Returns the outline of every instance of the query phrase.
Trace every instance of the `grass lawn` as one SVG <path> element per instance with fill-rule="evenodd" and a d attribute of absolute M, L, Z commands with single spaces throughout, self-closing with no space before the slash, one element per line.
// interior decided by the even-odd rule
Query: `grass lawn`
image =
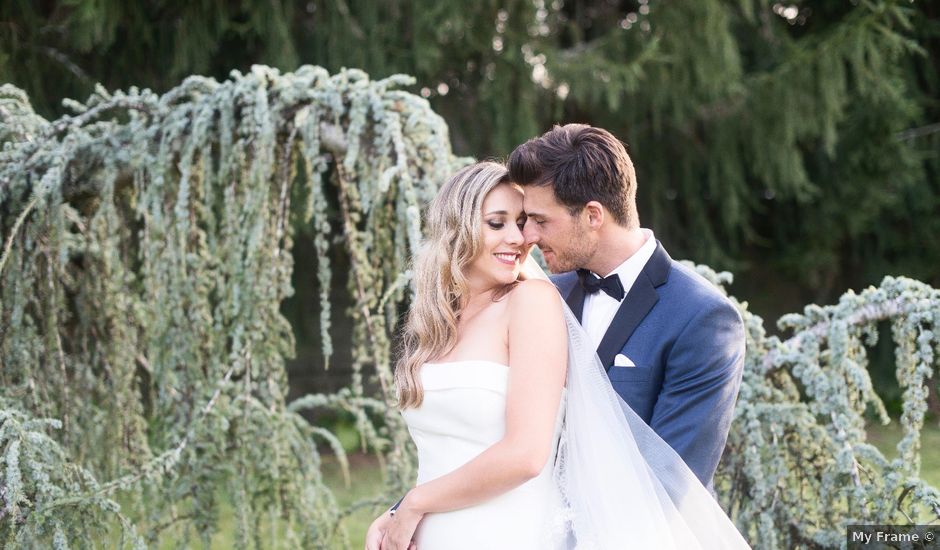
<path fill-rule="evenodd" d="M 325 455 L 323 472 L 326 483 L 333 491 L 339 505 L 341 509 L 359 500 L 375 496 L 381 489 L 383 483 L 382 472 L 377 460 L 373 455 L 357 454 L 352 454 L 348 456 L 350 464 L 350 486 L 346 489 L 338 463 Z M 344 519 L 343 524 L 347 532 L 351 548 L 357 550 L 364 548 L 365 531 L 381 510 L 373 510 L 361 509 Z M 387 505 L 394 504 L 394 500 Z"/>
<path fill-rule="evenodd" d="M 350 464 L 350 486 L 346 488 L 339 464 L 332 455 L 323 455 L 323 473 L 326 484 L 333 491 L 341 510 L 361 499 L 373 497 L 380 491 L 383 483 L 382 471 L 373 455 L 352 454 L 348 456 Z M 221 496 L 218 530 L 213 534 L 209 548 L 213 550 L 227 550 L 236 547 L 236 520 L 233 506 L 228 502 L 227 497 Z M 342 524 L 347 532 L 349 544 L 348 548 L 359 550 L 364 548 L 365 531 L 380 511 L 376 510 L 361 509 L 344 519 Z M 157 547 L 161 550 L 174 550 L 181 547 L 200 549 L 204 548 L 196 535 L 183 544 L 179 530 L 172 528 L 165 530 Z M 262 538 L 266 544 L 273 529 L 274 533 L 287 527 L 278 520 L 262 522 L 264 531 Z M 112 547 L 118 547 L 118 539 L 116 531 L 110 542 Z M 345 550 L 338 537 L 332 547 Z M 277 547 L 284 547 L 283 540 Z"/>
<path fill-rule="evenodd" d="M 920 476 L 926 481 L 935 487 L 940 489 L 940 426 L 937 421 L 926 421 L 921 434 L 921 467 Z M 869 440 L 890 460 L 897 457 L 896 445 L 904 435 L 898 420 L 894 419 L 886 426 L 875 424 L 868 427 Z"/>

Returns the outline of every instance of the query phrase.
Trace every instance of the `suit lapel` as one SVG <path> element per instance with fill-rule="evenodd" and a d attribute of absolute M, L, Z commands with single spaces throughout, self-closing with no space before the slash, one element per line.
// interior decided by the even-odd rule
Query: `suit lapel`
<path fill-rule="evenodd" d="M 581 323 L 585 296 L 583 288 L 579 281 L 576 281 L 565 300 L 571 310 L 580 324 Z"/>
<path fill-rule="evenodd" d="M 671 264 L 671 259 L 659 242 L 656 249 L 621 304 L 597 350 L 598 355 L 605 368 L 609 370 L 617 353 L 621 350 L 640 323 L 659 300 L 656 288 L 666 281 Z M 576 313 L 579 319 L 583 305 L 583 290 L 579 285 L 575 285 L 582 295 L 579 309 Z M 574 293 L 569 294 L 569 307 L 571 297 Z"/>

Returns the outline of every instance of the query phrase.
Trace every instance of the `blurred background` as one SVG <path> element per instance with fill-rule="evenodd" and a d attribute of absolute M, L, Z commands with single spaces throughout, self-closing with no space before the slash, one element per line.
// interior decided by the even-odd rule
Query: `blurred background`
<path fill-rule="evenodd" d="M 333 73 L 344 67 L 362 68 L 375 80 L 399 72 L 417 77 L 410 91 L 425 97 L 448 124 L 456 154 L 505 158 L 515 145 L 560 123 L 583 122 L 607 128 L 625 142 L 637 168 L 641 224 L 652 228 L 673 256 L 735 273 L 731 291 L 769 322 L 808 303 L 831 303 L 847 289 L 861 289 L 889 275 L 906 275 L 940 287 L 940 4 L 926 1 L 832 0 L 777 3 L 756 1 L 510 0 L 493 1 L 425 0 L 358 1 L 222 0 L 130 2 L 6 0 L 0 4 L 0 80 L 25 89 L 38 112 L 51 119 L 66 113 L 62 98 L 86 99 L 97 82 L 109 89 L 146 87 L 163 94 L 192 73 L 226 79 L 230 72 L 263 63 L 289 72 L 304 64 L 321 65 Z M 297 335 L 297 357 L 291 364 L 292 395 L 336 389 L 346 384 L 349 346 L 343 340 L 345 281 L 337 280 L 332 294 L 337 340 L 331 368 L 324 371 L 318 334 L 319 309 L 312 241 L 300 235 L 295 246 L 294 297 L 283 305 Z M 874 352 L 873 376 L 890 408 L 899 404 L 891 341 L 885 339 Z M 338 274 L 347 260 L 335 257 Z M 930 409 L 940 411 L 935 392 Z"/>

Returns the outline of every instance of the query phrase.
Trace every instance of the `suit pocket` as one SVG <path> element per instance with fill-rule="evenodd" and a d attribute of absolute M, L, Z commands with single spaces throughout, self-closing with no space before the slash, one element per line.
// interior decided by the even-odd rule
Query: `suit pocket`
<path fill-rule="evenodd" d="M 640 382 L 649 382 L 650 374 L 651 369 L 642 365 L 638 365 L 633 367 L 622 367 L 612 366 L 608 371 L 609 379 L 613 382 L 623 381 Z"/>

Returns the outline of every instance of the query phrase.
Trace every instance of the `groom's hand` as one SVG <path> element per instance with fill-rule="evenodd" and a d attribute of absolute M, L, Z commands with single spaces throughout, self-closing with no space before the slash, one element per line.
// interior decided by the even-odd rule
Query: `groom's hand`
<path fill-rule="evenodd" d="M 385 550 L 382 546 L 382 541 L 388 528 L 390 522 L 392 518 L 389 512 L 385 512 L 373 521 L 367 531 L 365 541 L 365 550 Z"/>

